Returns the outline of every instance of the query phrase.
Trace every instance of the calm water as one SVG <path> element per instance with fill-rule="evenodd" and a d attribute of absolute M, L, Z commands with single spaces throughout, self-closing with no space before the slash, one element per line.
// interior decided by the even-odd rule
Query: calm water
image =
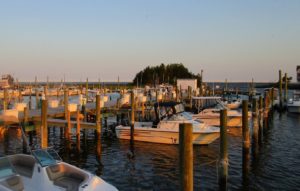
<path fill-rule="evenodd" d="M 82 138 L 79 148 L 74 136 L 71 143 L 66 142 L 60 132 L 59 128 L 49 128 L 49 146 L 53 146 L 57 150 L 64 161 L 96 174 L 105 180 L 113 184 L 120 190 L 126 190 L 130 191 L 139 190 L 178 190 L 179 186 L 179 171 L 178 146 L 174 145 L 166 145 L 136 142 L 133 147 L 126 141 L 121 141 L 115 138 L 102 138 L 101 142 L 95 141 L 93 132 L 88 132 L 88 138 L 84 142 Z M 287 113 L 287 112 L 281 114 L 274 112 L 273 119 L 269 121 L 269 127 L 264 133 L 262 142 L 258 148 L 251 151 L 248 162 L 249 166 L 249 172 L 243 174 L 242 142 L 241 129 L 237 128 L 231 128 L 228 136 L 229 156 L 229 172 L 228 185 L 230 190 L 300 190 L 300 115 Z M 194 190 L 218 190 L 216 163 L 219 151 L 219 139 L 208 146 L 194 146 Z M 6 128 L 2 127 L 0 130 L 0 155 L 19 153 L 23 152 L 21 133 L 17 128 Z M 39 144 L 39 137 L 34 135 L 29 145 L 33 148 L 37 148 Z M 77 98 L 70 98 L 75 102 L 77 102 Z M 291 91 L 288 96 L 291 97 Z M 33 105 L 35 100 L 33 97 Z"/>
<path fill-rule="evenodd" d="M 77 146 L 75 138 L 69 145 L 61 136 L 59 129 L 50 128 L 49 144 L 55 148 L 65 161 L 96 174 L 114 185 L 121 190 L 178 190 L 179 184 L 178 151 L 178 146 L 172 145 L 165 145 L 137 142 L 131 148 L 128 141 L 120 141 L 114 138 L 102 138 L 101 143 L 93 140 L 93 132 L 89 132 L 88 140 L 81 142 L 80 151 Z M 295 115 L 287 113 L 280 114 L 275 111 L 273 119 L 270 123 L 268 129 L 265 133 L 261 146 L 257 150 L 257 152 L 252 151 L 249 162 L 249 171 L 248 175 L 243 182 L 242 163 L 242 149 L 241 130 L 237 128 L 230 129 L 229 140 L 229 159 L 230 163 L 228 184 L 230 190 L 300 190 L 300 115 Z M 218 159 L 219 145 L 219 140 L 208 146 L 194 146 L 194 186 L 195 190 L 218 190 L 217 180 L 216 161 Z M 5 128 L 1 128 L 0 133 L 0 155 L 22 152 L 22 145 L 21 134 L 19 130 L 15 128 L 10 128 L 5 134 Z M 36 148 L 36 143 L 40 140 L 34 135 L 31 146 Z"/>

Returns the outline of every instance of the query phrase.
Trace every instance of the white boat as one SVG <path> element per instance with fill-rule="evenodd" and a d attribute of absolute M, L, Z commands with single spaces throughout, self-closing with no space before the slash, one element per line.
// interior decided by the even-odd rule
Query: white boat
<path fill-rule="evenodd" d="M 221 97 L 195 97 L 192 99 L 197 99 L 201 101 L 202 103 L 204 99 L 206 102 L 211 101 L 209 102 L 215 103 L 213 107 L 207 108 L 202 110 L 198 109 L 199 113 L 192 115 L 193 119 L 197 119 L 202 121 L 208 125 L 215 126 L 220 126 L 220 113 L 221 109 L 227 109 L 227 126 L 230 127 L 241 127 L 242 125 L 242 114 L 240 111 L 236 110 L 230 110 L 232 109 L 226 107 L 221 100 Z M 248 117 L 251 117 L 251 112 L 248 112 Z"/>
<path fill-rule="evenodd" d="M 157 143 L 172 144 L 179 144 L 179 124 L 184 123 L 191 123 L 193 126 L 193 144 L 202 145 L 206 145 L 211 143 L 216 140 L 219 136 L 220 131 L 218 127 L 209 126 L 202 122 L 198 120 L 193 120 L 191 115 L 184 111 L 184 107 L 181 103 L 172 102 L 168 102 L 164 103 L 159 103 L 155 104 L 155 110 L 157 121 L 153 123 L 154 122 L 134 122 L 134 141 L 140 141 Z M 121 125 L 116 127 L 116 136 L 120 139 L 125 139 L 130 140 L 130 126 L 123 126 Z"/>
<path fill-rule="evenodd" d="M 235 100 L 228 102 L 225 104 L 228 109 L 237 109 L 241 107 L 242 103 L 241 99 L 236 99 L 238 100 Z"/>
<path fill-rule="evenodd" d="M 293 98 L 289 100 L 287 104 L 287 108 L 288 112 L 295 113 L 300 113 L 300 92 L 296 91 L 295 91 L 293 95 Z"/>
<path fill-rule="evenodd" d="M 117 191 L 117 189 L 100 178 L 90 173 L 62 161 L 56 152 L 51 149 L 41 149 L 39 150 L 32 151 L 32 155 L 21 154 L 17 154 L 0 158 L 0 191 L 48 191 L 93 191 Z"/>

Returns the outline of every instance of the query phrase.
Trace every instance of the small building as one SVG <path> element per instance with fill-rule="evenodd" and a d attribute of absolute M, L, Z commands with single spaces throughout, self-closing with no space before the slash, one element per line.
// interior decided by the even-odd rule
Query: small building
<path fill-rule="evenodd" d="M 197 79 L 177 79 L 177 88 L 180 89 L 181 87 L 181 90 L 186 91 L 187 91 L 189 86 L 192 88 L 192 91 L 197 91 Z"/>
<path fill-rule="evenodd" d="M 2 77 L 0 81 L 0 88 L 8 88 L 12 87 L 14 83 L 14 78 L 9 74 L 5 74 L 7 75 L 2 75 Z"/>

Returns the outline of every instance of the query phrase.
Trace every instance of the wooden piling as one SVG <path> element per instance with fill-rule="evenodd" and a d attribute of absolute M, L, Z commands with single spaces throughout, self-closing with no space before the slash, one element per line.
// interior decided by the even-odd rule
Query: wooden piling
<path fill-rule="evenodd" d="M 41 131 L 40 129 L 41 135 L 41 146 L 43 149 L 48 147 L 48 135 L 47 118 L 47 113 L 48 105 L 47 100 L 42 100 L 41 121 Z"/>
<path fill-rule="evenodd" d="M 271 107 L 273 110 L 274 106 L 274 89 L 272 86 L 271 91 Z"/>
<path fill-rule="evenodd" d="M 44 94 L 47 101 L 48 99 L 48 88 L 46 84 L 44 87 Z"/>
<path fill-rule="evenodd" d="M 68 95 L 69 97 L 68 93 L 69 95 L 68 89 L 64 89 L 64 114 L 66 121 L 68 117 L 68 109 L 69 111 L 68 107 L 69 103 L 68 105 Z"/>
<path fill-rule="evenodd" d="M 100 139 L 101 137 L 101 124 L 102 126 L 101 119 L 101 115 L 100 100 L 100 94 L 97 94 L 96 97 L 96 135 L 97 139 Z"/>
<path fill-rule="evenodd" d="M 70 137 L 71 127 L 71 115 L 69 110 L 68 108 L 67 113 L 66 119 L 67 123 L 65 127 L 64 136 L 66 140 L 70 140 L 71 136 Z"/>
<path fill-rule="evenodd" d="M 258 125 L 258 102 L 256 98 L 254 98 L 252 102 L 252 118 L 253 124 L 252 122 L 253 126 L 253 138 L 255 146 L 257 145 L 258 141 L 259 126 Z"/>
<path fill-rule="evenodd" d="M 248 149 L 249 151 L 250 145 L 250 133 L 248 123 L 248 100 L 243 100 L 242 103 L 242 124 L 243 140 L 243 147 L 244 149 Z"/>
<path fill-rule="evenodd" d="M 88 79 L 87 77 L 86 82 L 85 93 L 87 101 L 88 101 Z"/>
<path fill-rule="evenodd" d="M 4 96 L 3 105 L 3 109 L 4 111 L 7 110 L 8 102 L 8 90 L 6 89 L 4 89 Z"/>
<path fill-rule="evenodd" d="M 180 168 L 180 190 L 183 191 L 193 191 L 193 141 L 192 136 L 193 138 L 192 132 L 193 134 L 193 128 L 192 124 L 188 123 L 183 123 L 185 124 L 180 124 L 179 129 L 179 148 Z"/>
<path fill-rule="evenodd" d="M 25 107 L 24 110 L 23 115 L 24 113 L 22 127 L 23 131 L 22 135 L 23 139 L 23 145 L 22 143 L 23 147 L 23 153 L 27 153 L 27 138 L 25 134 L 26 132 L 26 127 L 28 124 L 28 114 L 29 112 L 27 107 Z"/>
<path fill-rule="evenodd" d="M 279 108 L 281 111 L 283 107 L 282 98 L 282 73 L 280 69 L 279 72 Z"/>
<path fill-rule="evenodd" d="M 40 102 L 38 89 L 36 87 L 35 91 L 36 99 L 36 109 L 40 109 Z"/>
<path fill-rule="evenodd" d="M 200 82 L 199 87 L 199 92 L 200 96 L 203 96 L 203 87 L 202 89 L 203 83 L 203 70 L 201 70 Z"/>
<path fill-rule="evenodd" d="M 134 131 L 135 115 L 135 102 L 134 97 L 134 93 L 132 90 L 131 95 L 131 122 L 130 135 L 131 139 L 130 139 L 133 144 L 134 138 Z"/>
<path fill-rule="evenodd" d="M 76 136 L 77 140 L 80 140 L 80 111 L 79 107 L 77 108 L 76 119 L 77 124 L 76 129 Z"/>
<path fill-rule="evenodd" d="M 29 91 L 30 91 L 29 94 L 30 94 L 29 97 L 29 103 L 28 103 L 30 111 L 32 108 L 32 87 L 30 84 Z"/>
<path fill-rule="evenodd" d="M 227 110 L 225 109 L 223 110 L 221 110 L 220 117 L 220 156 L 218 169 L 219 179 L 219 184 L 220 190 L 227 190 L 227 186 L 228 168 L 228 154 L 227 147 L 228 149 L 227 142 Z"/>
<path fill-rule="evenodd" d="M 285 94 L 284 98 L 284 102 L 287 103 L 288 99 L 288 84 L 287 73 L 285 73 L 285 92 L 284 96 Z"/>
<path fill-rule="evenodd" d="M 258 124 L 259 128 L 258 133 L 259 137 L 259 141 L 260 143 L 262 139 L 263 125 L 263 99 L 261 95 L 259 98 L 259 105 L 258 103 L 259 107 L 258 112 L 259 112 L 258 117 Z"/>

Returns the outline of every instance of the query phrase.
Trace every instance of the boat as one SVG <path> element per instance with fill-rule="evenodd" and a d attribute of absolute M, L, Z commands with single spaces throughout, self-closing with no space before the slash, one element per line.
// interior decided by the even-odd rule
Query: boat
<path fill-rule="evenodd" d="M 154 122 L 134 122 L 134 141 L 139 141 L 156 143 L 169 144 L 179 144 L 179 124 L 184 123 L 191 123 L 193 126 L 193 144 L 200 145 L 207 145 L 211 143 L 217 139 L 220 135 L 220 129 L 217 127 L 209 126 L 201 121 L 192 119 L 192 116 L 188 113 L 184 111 L 184 107 L 182 103 L 176 102 L 162 102 L 154 104 L 156 119 Z M 130 140 L 130 126 L 118 125 L 115 130 L 117 138 Z"/>
<path fill-rule="evenodd" d="M 0 191 L 40 191 L 44 190 L 59 191 L 63 190 L 68 191 L 117 191 L 115 187 L 109 184 L 97 176 L 62 161 L 58 154 L 52 149 L 40 149 L 32 151 L 32 155 L 22 154 L 18 154 L 7 156 L 0 158 Z"/>
<path fill-rule="evenodd" d="M 232 110 L 233 109 L 237 109 L 241 107 L 242 103 L 241 99 L 236 99 L 238 100 L 227 101 L 225 104 L 227 108 Z"/>
<path fill-rule="evenodd" d="M 300 93 L 299 91 L 295 91 L 293 94 L 293 98 L 288 100 L 287 107 L 288 112 L 295 113 L 300 113 Z"/>
<path fill-rule="evenodd" d="M 197 113 L 192 115 L 193 119 L 197 119 L 202 121 L 208 125 L 215 126 L 220 126 L 220 111 L 223 109 L 227 109 L 227 126 L 230 127 L 241 127 L 242 125 L 242 113 L 238 110 L 232 110 L 225 105 L 224 104 L 221 100 L 221 97 L 217 97 L 213 96 L 214 97 L 193 97 L 194 100 L 197 100 L 197 103 L 200 103 L 208 105 L 207 103 L 210 103 L 210 106 L 208 108 L 204 107 L 200 104 L 196 105 L 198 107 L 197 109 Z M 248 117 L 251 117 L 251 112 L 248 112 Z"/>

